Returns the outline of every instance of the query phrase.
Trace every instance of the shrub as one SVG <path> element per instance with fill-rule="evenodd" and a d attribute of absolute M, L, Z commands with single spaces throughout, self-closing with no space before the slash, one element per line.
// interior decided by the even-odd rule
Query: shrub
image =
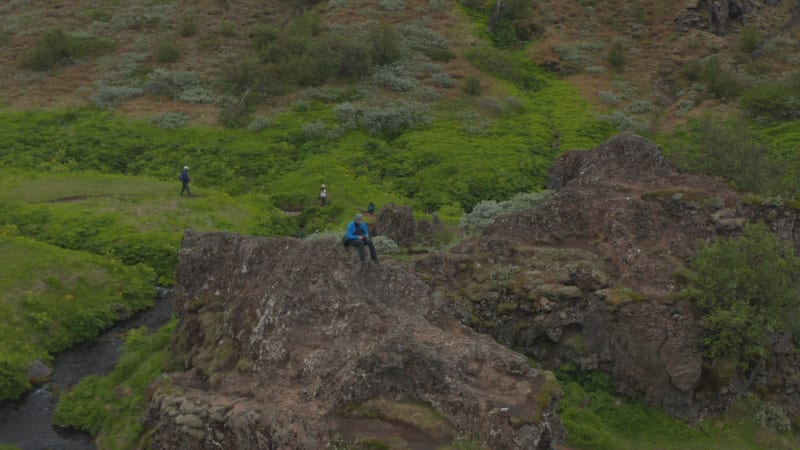
<path fill-rule="evenodd" d="M 401 12 L 405 10 L 405 4 L 404 0 L 380 0 L 379 4 L 384 11 L 395 12 Z"/>
<path fill-rule="evenodd" d="M 793 74 L 786 79 L 776 83 L 764 83 L 756 85 L 748 89 L 742 94 L 741 103 L 750 114 L 767 116 L 782 120 L 792 120 L 800 118 L 800 74 Z"/>
<path fill-rule="evenodd" d="M 337 119 L 348 129 L 359 127 L 364 128 L 370 134 L 374 136 L 381 136 L 392 139 L 400 135 L 406 130 L 418 127 L 427 124 L 428 120 L 425 114 L 425 110 L 418 104 L 407 102 L 399 102 L 391 105 L 370 107 L 359 107 L 350 103 L 345 103 L 335 106 L 334 111 Z"/>
<path fill-rule="evenodd" d="M 199 87 L 199 81 L 196 74 L 192 72 L 170 71 L 163 69 L 156 69 L 147 75 L 144 85 L 144 90 L 150 95 L 166 97 L 174 99 L 180 97 L 185 91 Z"/>
<path fill-rule="evenodd" d="M 743 364 L 756 362 L 766 355 L 766 338 L 769 333 L 781 329 L 787 329 L 792 321 L 797 319 L 796 307 L 800 302 L 800 286 L 795 275 L 800 269 L 800 258 L 795 256 L 793 248 L 773 235 L 764 224 L 747 225 L 743 235 L 702 245 L 691 261 L 689 269 L 684 273 L 689 286 L 681 294 L 693 301 L 704 315 L 702 323 L 707 332 L 704 339 L 705 353 L 709 358 L 724 357 L 739 361 Z"/>
<path fill-rule="evenodd" d="M 494 223 L 501 216 L 516 211 L 531 208 L 541 203 L 552 195 L 554 191 L 547 190 L 535 193 L 521 193 L 516 195 L 509 200 L 500 202 L 493 200 L 485 200 L 480 202 L 475 205 L 470 213 L 463 216 L 460 221 L 459 225 L 465 232 L 470 234 L 483 232 L 486 228 Z"/>
<path fill-rule="evenodd" d="M 447 88 L 451 88 L 455 86 L 455 81 L 452 76 L 446 73 L 434 73 L 430 78 L 431 82 L 436 86 Z"/>
<path fill-rule="evenodd" d="M 701 61 L 694 61 L 687 65 L 683 72 L 684 77 L 692 81 L 701 81 L 716 98 L 724 100 L 738 95 L 740 88 L 739 84 L 735 77 L 730 72 L 723 68 L 718 57 L 714 56 Z"/>
<path fill-rule="evenodd" d="M 494 49 L 487 47 L 477 47 L 469 50 L 466 54 L 467 59 L 478 68 L 495 75 L 514 84 L 525 91 L 535 91 L 543 87 L 536 66 L 524 59 L 520 59 L 515 53 L 509 51 Z"/>
<path fill-rule="evenodd" d="M 434 61 L 446 62 L 452 60 L 456 58 L 456 54 L 450 50 L 445 48 L 434 48 L 423 51 L 423 52 L 427 57 Z"/>
<path fill-rule="evenodd" d="M 752 54 L 763 44 L 763 37 L 757 25 L 751 24 L 743 27 L 740 32 L 739 39 L 739 50 L 748 55 Z"/>
<path fill-rule="evenodd" d="M 180 27 L 180 35 L 184 37 L 188 37 L 194 35 L 197 30 L 197 23 L 195 17 L 191 15 L 187 15 L 182 17 Z"/>
<path fill-rule="evenodd" d="M 382 66 L 373 71 L 372 79 L 375 84 L 379 86 L 384 87 L 396 92 L 406 92 L 416 87 L 417 83 L 415 79 L 400 72 L 395 67 L 389 66 Z"/>
<path fill-rule="evenodd" d="M 418 50 L 428 50 L 436 48 L 447 48 L 448 42 L 446 38 L 435 31 L 431 29 L 413 24 L 411 25 L 403 25 L 399 27 L 399 31 L 404 41 L 410 48 Z"/>
<path fill-rule="evenodd" d="M 269 127 L 272 121 L 267 117 L 263 116 L 257 116 L 252 120 L 248 126 L 248 131 L 256 132 L 260 131 Z"/>
<path fill-rule="evenodd" d="M 184 128 L 189 122 L 189 117 L 185 114 L 181 112 L 165 112 L 165 113 L 156 115 L 151 118 L 151 122 L 152 124 L 161 128 L 172 129 Z"/>
<path fill-rule="evenodd" d="M 153 51 L 153 57 L 157 62 L 166 63 L 177 61 L 181 56 L 181 51 L 177 44 L 172 40 L 168 38 L 164 38 L 157 43 Z"/>
<path fill-rule="evenodd" d="M 370 27 L 367 34 L 367 40 L 368 46 L 372 59 L 376 64 L 385 65 L 395 62 L 401 57 L 401 49 L 399 39 L 396 31 L 392 24 L 382 23 Z"/>
<path fill-rule="evenodd" d="M 769 428 L 781 433 L 785 433 L 791 431 L 791 422 L 785 411 L 780 406 L 770 403 L 765 405 L 754 414 L 753 417 L 754 422 L 764 428 Z"/>
<path fill-rule="evenodd" d="M 316 121 L 311 123 L 305 124 L 302 129 L 305 138 L 310 140 L 315 139 L 320 139 L 325 137 L 326 131 L 326 124 L 321 121 Z"/>
<path fill-rule="evenodd" d="M 723 177 L 731 181 L 736 188 L 750 192 L 767 195 L 780 193 L 778 183 L 773 182 L 781 170 L 779 163 L 770 155 L 768 148 L 756 140 L 750 133 L 746 124 L 740 121 L 719 121 L 705 115 L 702 119 L 690 122 L 687 139 L 677 143 L 670 150 L 669 155 L 679 166 L 694 172 Z"/>
<path fill-rule="evenodd" d="M 469 95 L 478 97 L 482 94 L 483 88 L 482 83 L 481 85 L 480 79 L 475 76 L 471 76 L 466 79 L 463 89 L 463 91 Z"/>
<path fill-rule="evenodd" d="M 212 92 L 200 86 L 195 86 L 193 87 L 189 87 L 178 94 L 177 99 L 184 102 L 191 103 L 212 103 L 216 101 L 216 98 Z"/>
<path fill-rule="evenodd" d="M 236 35 L 236 29 L 235 25 L 231 22 L 225 21 L 223 21 L 220 26 L 220 33 L 224 36 L 228 37 L 232 37 Z"/>
<path fill-rule="evenodd" d="M 77 59 L 97 54 L 112 49 L 115 45 L 113 41 L 91 37 L 86 37 L 71 35 L 59 28 L 47 30 L 31 51 L 23 57 L 23 66 L 36 70 L 49 70 L 60 64 L 71 64 Z"/>
<path fill-rule="evenodd" d="M 608 63 L 613 67 L 618 70 L 623 70 L 626 62 L 624 45 L 618 41 L 613 44 L 609 50 L 607 58 Z"/>
<path fill-rule="evenodd" d="M 121 102 L 127 99 L 143 95 L 144 91 L 143 88 L 123 86 L 116 86 L 101 84 L 96 90 L 90 99 L 95 106 L 102 109 L 111 109 Z"/>
<path fill-rule="evenodd" d="M 377 252 L 381 254 L 396 254 L 400 252 L 398 244 L 393 240 L 385 236 L 375 236 L 372 240 Z"/>

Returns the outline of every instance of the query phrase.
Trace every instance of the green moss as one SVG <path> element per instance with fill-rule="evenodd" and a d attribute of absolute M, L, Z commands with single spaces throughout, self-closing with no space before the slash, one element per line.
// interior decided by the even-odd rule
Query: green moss
<path fill-rule="evenodd" d="M 496 308 L 496 312 L 499 314 L 506 314 L 514 311 L 518 309 L 519 305 L 517 303 L 513 302 L 504 302 L 499 304 Z"/>

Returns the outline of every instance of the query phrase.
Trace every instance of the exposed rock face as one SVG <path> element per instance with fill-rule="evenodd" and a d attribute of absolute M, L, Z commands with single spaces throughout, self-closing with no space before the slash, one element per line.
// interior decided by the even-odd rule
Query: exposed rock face
<path fill-rule="evenodd" d="M 406 206 L 399 206 L 391 204 L 387 204 L 381 209 L 376 226 L 375 234 L 385 236 L 393 240 L 400 246 L 406 247 L 414 244 L 416 237 L 416 226 L 411 208 Z"/>
<path fill-rule="evenodd" d="M 600 369 L 612 375 L 621 393 L 637 396 L 675 416 L 691 417 L 702 409 L 723 409 L 729 401 L 757 386 L 774 386 L 774 392 L 796 392 L 788 366 L 798 359 L 795 352 L 769 360 L 760 377 L 747 374 L 709 384 L 704 371 L 711 362 L 703 360 L 701 327 L 694 307 L 674 300 L 672 295 L 680 288 L 672 277 L 693 256 L 698 243 L 739 233 L 747 222 L 764 221 L 780 236 L 800 247 L 798 212 L 778 205 L 750 204 L 721 180 L 684 174 L 672 166 L 653 142 L 631 134 L 621 134 L 589 152 L 568 152 L 553 164 L 547 185 L 558 192 L 537 207 L 501 218 L 481 236 L 466 240 L 448 254 L 438 253 L 416 263 L 416 270 L 455 305 L 462 320 L 477 330 L 492 334 L 499 342 L 524 351 L 549 368 L 569 361 L 583 369 Z"/>
<path fill-rule="evenodd" d="M 686 32 L 692 28 L 707 28 L 716 34 L 723 35 L 729 31 L 729 24 L 731 20 L 741 23 L 747 23 L 751 15 L 760 5 L 754 0 L 688 0 L 684 10 L 675 20 L 679 32 Z M 767 6 L 775 6 L 777 2 L 766 1 Z"/>
<path fill-rule="evenodd" d="M 424 401 L 444 416 L 456 435 L 474 435 L 489 448 L 518 449 L 547 449 L 564 439 L 564 431 L 554 411 L 560 391 L 551 374 L 529 368 L 524 357 L 467 328 L 443 312 L 442 303 L 424 282 L 399 268 L 382 266 L 363 272 L 336 240 L 263 239 L 226 234 L 185 234 L 177 275 L 176 313 L 180 322 L 172 346 L 173 356 L 183 362 L 187 372 L 174 373 L 154 387 L 146 424 L 153 430 L 152 448 L 177 449 L 224 448 L 323 449 L 336 439 L 349 439 L 365 431 L 380 429 L 374 422 L 347 416 L 348 407 L 374 399 Z M 417 441 L 412 448 L 436 448 Z"/>

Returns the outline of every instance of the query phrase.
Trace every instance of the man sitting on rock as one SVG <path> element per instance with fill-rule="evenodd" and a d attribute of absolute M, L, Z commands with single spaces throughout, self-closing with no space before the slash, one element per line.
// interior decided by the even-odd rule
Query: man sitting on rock
<path fill-rule="evenodd" d="M 362 267 L 366 267 L 367 263 L 366 258 L 365 245 L 369 248 L 372 261 L 377 265 L 379 265 L 375 248 L 369 236 L 367 225 L 363 221 L 363 217 L 360 213 L 355 216 L 353 221 L 348 224 L 345 237 L 349 245 L 356 247 L 358 250 Z"/>

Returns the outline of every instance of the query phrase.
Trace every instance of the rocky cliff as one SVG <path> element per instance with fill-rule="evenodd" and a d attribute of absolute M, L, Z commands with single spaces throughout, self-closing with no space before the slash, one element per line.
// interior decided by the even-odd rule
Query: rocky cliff
<path fill-rule="evenodd" d="M 372 266 L 362 271 L 354 253 L 347 252 L 336 240 L 267 239 L 224 234 L 185 234 L 177 275 L 176 313 L 179 323 L 172 347 L 173 356 L 182 363 L 182 369 L 154 383 L 146 425 L 153 430 L 152 447 L 165 449 L 240 448 L 302 449 L 347 448 L 376 440 L 392 443 L 393 448 L 434 449 L 460 438 L 480 441 L 488 448 L 519 449 L 547 449 L 564 439 L 564 431 L 554 411 L 561 391 L 551 373 L 529 368 L 526 358 L 469 329 L 447 314 L 442 299 L 414 275 L 394 266 Z"/>

